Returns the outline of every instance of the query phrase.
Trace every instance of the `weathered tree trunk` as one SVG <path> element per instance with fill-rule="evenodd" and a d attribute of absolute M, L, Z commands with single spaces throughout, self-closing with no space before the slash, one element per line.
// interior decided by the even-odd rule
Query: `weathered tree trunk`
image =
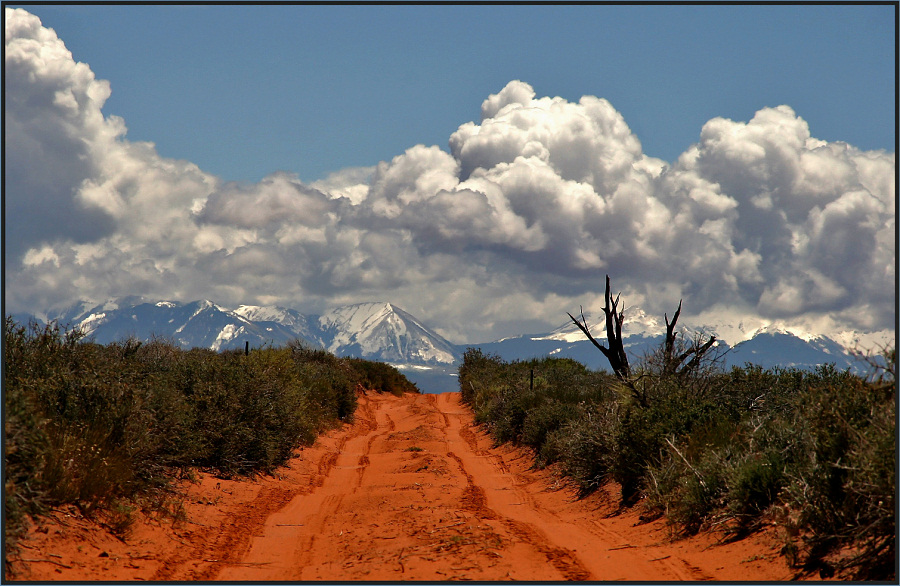
<path fill-rule="evenodd" d="M 641 406 L 647 407 L 647 401 L 643 393 L 637 389 L 624 348 L 622 337 L 622 327 L 624 319 L 624 308 L 619 308 L 619 296 L 612 300 L 610 285 L 610 277 L 606 275 L 605 303 L 604 310 L 606 321 L 606 330 L 608 347 L 604 346 L 595 339 L 590 332 L 582 308 L 580 321 L 571 314 L 567 313 L 574 323 L 603 354 L 608 360 L 616 376 L 631 390 L 632 394 Z M 700 337 L 683 351 L 676 354 L 677 335 L 674 330 L 682 308 L 681 300 L 671 322 L 665 313 L 666 334 L 663 350 L 663 362 L 660 374 L 663 378 L 671 376 L 683 377 L 695 370 L 706 352 L 714 345 L 716 338 L 712 335 L 709 340 L 701 345 Z M 681 366 L 689 357 L 690 361 Z M 682 344 L 679 348 L 686 348 Z"/>
<path fill-rule="evenodd" d="M 695 340 L 693 344 L 680 354 L 675 355 L 675 346 L 676 336 L 674 329 L 682 307 L 681 299 L 670 324 L 666 313 L 664 316 L 667 330 L 664 348 L 662 375 L 667 376 L 675 375 L 682 376 L 686 375 L 697 367 L 704 354 L 712 347 L 716 340 L 715 336 L 711 336 L 707 342 L 701 345 L 699 339 Z M 693 358 L 683 367 L 679 369 L 684 361 L 693 354 Z"/>
<path fill-rule="evenodd" d="M 600 344 L 591 334 L 582 310 L 581 315 L 581 322 L 569 313 L 567 313 L 574 323 L 603 354 L 609 361 L 614 373 L 619 379 L 627 384 L 631 385 L 631 371 L 622 341 L 622 326 L 624 317 L 623 310 L 618 309 L 619 295 L 614 301 L 611 296 L 610 279 L 607 274 L 606 279 L 605 303 L 604 310 L 606 321 L 606 328 L 608 348 Z"/>

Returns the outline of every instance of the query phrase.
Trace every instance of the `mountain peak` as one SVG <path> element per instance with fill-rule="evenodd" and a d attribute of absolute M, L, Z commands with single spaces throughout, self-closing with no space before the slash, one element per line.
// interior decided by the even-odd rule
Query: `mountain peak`
<path fill-rule="evenodd" d="M 278 321 L 290 313 L 288 309 L 278 306 L 241 305 L 232 312 L 252 321 Z"/>
<path fill-rule="evenodd" d="M 206 299 L 202 299 L 187 304 L 187 305 L 195 308 L 199 311 L 213 309 L 224 312 L 230 312 L 230 309 L 219 305 L 210 300 Z"/>
<path fill-rule="evenodd" d="M 324 345 L 332 352 L 357 354 L 363 357 L 392 362 L 439 363 L 449 364 L 457 360 L 457 352 L 454 346 L 437 334 L 429 330 L 408 313 L 388 302 L 368 302 L 339 307 L 323 314 L 318 320 L 318 325 L 322 329 Z"/>
<path fill-rule="evenodd" d="M 385 302 L 366 302 L 356 304 L 341 306 L 323 314 L 319 319 L 319 324 L 326 328 L 333 327 L 339 324 L 341 328 L 347 328 L 357 331 L 363 331 L 398 313 L 392 304 Z"/>

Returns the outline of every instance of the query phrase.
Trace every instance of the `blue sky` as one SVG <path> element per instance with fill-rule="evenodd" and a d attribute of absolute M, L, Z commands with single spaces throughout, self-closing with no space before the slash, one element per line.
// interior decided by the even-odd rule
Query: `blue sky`
<path fill-rule="evenodd" d="M 732 343 L 758 328 L 772 326 L 851 339 L 855 334 L 896 331 L 895 5 L 337 6 L 30 5 L 4 11 L 6 29 L 4 161 L 6 165 L 4 246 L 6 310 L 41 312 L 82 300 L 96 302 L 132 295 L 180 301 L 209 299 L 223 305 L 275 304 L 315 314 L 346 303 L 391 301 L 458 344 L 551 330 L 581 306 L 599 316 L 607 273 L 629 307 L 660 318 L 684 300 L 682 323 L 730 328 Z"/>
<path fill-rule="evenodd" d="M 671 161 L 698 139 L 702 123 L 717 116 L 747 121 L 759 108 L 787 104 L 809 123 L 816 138 L 845 141 L 865 149 L 894 149 L 894 11 L 892 6 L 98 6 L 37 6 L 27 8 L 62 37 L 76 60 L 88 63 L 98 77 L 111 82 L 112 92 L 103 112 L 124 117 L 129 139 L 153 141 L 162 156 L 192 160 L 203 169 L 227 179 L 255 181 L 278 169 L 295 173 L 308 182 L 345 167 L 375 165 L 418 143 L 447 148 L 447 138 L 461 123 L 478 120 L 480 102 L 515 78 L 530 83 L 538 94 L 577 100 L 584 94 L 606 98 L 621 112 L 649 155 Z"/>

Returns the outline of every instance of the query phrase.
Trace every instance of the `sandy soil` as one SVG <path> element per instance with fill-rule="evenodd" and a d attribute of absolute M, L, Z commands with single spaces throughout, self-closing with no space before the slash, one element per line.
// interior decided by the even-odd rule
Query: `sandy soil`
<path fill-rule="evenodd" d="M 32 526 L 7 578 L 36 581 L 141 580 L 185 581 L 402 580 L 609 580 L 658 581 L 691 580 L 750 581 L 790 580 L 793 574 L 777 552 L 779 542 L 765 532 L 734 543 L 720 544 L 714 534 L 674 541 L 663 519 L 642 524 L 637 509 L 616 512 L 615 495 L 607 490 L 580 501 L 549 471 L 531 471 L 529 454 L 510 448 L 492 448 L 490 439 L 473 425 L 471 413 L 461 404 L 458 394 L 390 396 L 371 393 L 361 397 L 356 422 L 323 436 L 314 446 L 303 450 L 277 476 L 237 481 L 202 475 L 197 483 L 185 483 L 187 522 L 139 517 L 123 541 L 72 511 L 60 511 Z"/>

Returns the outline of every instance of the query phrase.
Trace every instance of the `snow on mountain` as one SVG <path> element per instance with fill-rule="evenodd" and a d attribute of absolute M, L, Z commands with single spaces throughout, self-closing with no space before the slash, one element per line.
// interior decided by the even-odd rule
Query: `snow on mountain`
<path fill-rule="evenodd" d="M 319 317 L 318 322 L 324 347 L 339 356 L 350 355 L 390 362 L 425 364 L 451 364 L 457 361 L 458 352 L 452 344 L 420 323 L 411 315 L 389 303 L 383 302 L 372 302 L 338 307 Z"/>
<path fill-rule="evenodd" d="M 740 343 L 751 339 L 763 326 L 762 322 L 752 323 L 742 320 L 736 320 L 735 322 L 714 320 L 700 322 L 702 325 L 694 325 L 694 329 L 710 335 L 715 335 L 717 339 L 732 347 Z M 683 318 L 686 322 L 696 324 L 696 321 L 690 321 Z"/>
<path fill-rule="evenodd" d="M 888 347 L 896 344 L 896 333 L 891 330 L 882 330 L 877 332 L 862 333 L 850 331 L 841 331 L 837 332 L 830 337 L 839 343 L 844 347 L 851 350 L 858 350 L 864 352 L 878 353 L 882 350 Z"/>
<path fill-rule="evenodd" d="M 372 302 L 337 307 L 320 316 L 301 314 L 295 310 L 274 306 L 241 306 L 233 312 L 257 323 L 277 323 L 293 331 L 301 338 L 323 347 L 339 356 L 355 356 L 403 364 L 454 364 L 459 356 L 454 346 L 422 324 L 414 317 L 394 305 L 384 302 Z"/>
<path fill-rule="evenodd" d="M 57 320 L 60 324 L 79 328 L 98 343 L 108 343 L 133 337 L 144 340 L 157 336 L 167 339 L 184 348 L 200 347 L 218 350 L 242 348 L 248 341 L 253 348 L 268 344 L 277 346 L 299 339 L 313 346 L 325 348 L 339 356 L 356 356 L 405 365 L 454 365 L 459 357 L 457 348 L 404 311 L 389 303 L 366 303 L 338 307 L 321 316 L 304 314 L 292 309 L 275 306 L 242 305 L 233 310 L 208 300 L 185 303 L 164 300 L 151 303 L 139 298 L 106 300 L 102 303 L 82 302 L 47 313 L 40 321 Z"/>
<path fill-rule="evenodd" d="M 843 346 L 827 337 L 805 335 L 801 337 L 793 333 L 777 328 L 768 328 L 757 333 L 750 339 L 736 345 L 727 355 L 727 366 L 743 366 L 750 363 L 767 368 L 777 367 L 788 368 L 812 369 L 821 364 L 832 363 L 839 370 L 850 368 L 863 373 L 867 367 L 859 363 Z"/>
<path fill-rule="evenodd" d="M 664 316 L 657 317 L 649 315 L 641 309 L 636 307 L 629 307 L 625 313 L 622 331 L 625 338 L 636 336 L 644 338 L 653 338 L 665 335 L 666 329 Z M 572 343 L 588 339 L 573 322 L 568 321 L 550 332 L 530 337 L 534 340 L 554 340 Z M 594 316 L 590 313 L 584 313 L 590 333 L 598 340 L 606 340 L 605 315 Z M 676 332 L 680 333 L 689 338 L 701 333 L 708 335 L 712 333 L 709 328 L 688 326 L 679 321 L 676 326 Z M 580 321 L 582 316 L 573 314 Z"/>
<path fill-rule="evenodd" d="M 125 298 L 97 304 L 82 302 L 49 314 L 47 318 L 55 320 L 62 325 L 77 327 L 96 342 L 104 344 L 122 340 L 132 337 L 143 340 L 159 337 L 167 339 L 184 348 L 200 347 L 218 350 L 243 347 L 247 341 L 255 348 L 268 343 L 278 345 L 297 337 L 293 331 L 279 324 L 262 322 L 258 324 L 209 300 L 201 300 L 189 303 L 162 301 L 152 303 L 133 298 Z"/>
<path fill-rule="evenodd" d="M 114 311 L 122 307 L 137 305 L 146 301 L 143 297 L 135 296 L 130 296 L 116 299 L 109 299 L 101 303 L 86 301 L 80 301 L 66 307 L 53 309 L 36 317 L 44 322 L 55 321 L 61 325 L 80 325 L 87 322 L 86 326 L 93 322 L 99 322 L 109 312 Z M 82 327 L 84 331 L 90 327 Z"/>
<path fill-rule="evenodd" d="M 293 309 L 276 306 L 262 306 L 242 305 L 235 309 L 234 313 L 254 323 L 263 324 L 269 322 L 282 326 L 295 333 L 300 339 L 310 342 L 319 342 L 318 316 L 307 316 Z"/>
<path fill-rule="evenodd" d="M 339 356 L 354 356 L 387 362 L 408 370 L 412 377 L 427 375 L 436 380 L 454 368 L 466 347 L 478 347 L 509 361 L 549 356 L 572 358 L 594 369 L 609 369 L 606 359 L 570 320 L 545 334 L 515 336 L 484 344 L 453 345 L 401 309 L 387 302 L 354 304 L 335 308 L 322 315 L 307 315 L 285 307 L 244 305 L 232 310 L 205 299 L 188 303 L 161 300 L 153 303 L 137 296 L 96 302 L 81 302 L 37 316 L 40 321 L 56 320 L 62 325 L 80 328 L 100 344 L 134 337 L 145 340 L 158 335 L 184 348 L 201 347 L 216 350 L 243 348 L 248 341 L 253 348 L 268 344 L 278 346 L 299 339 L 311 345 L 325 348 Z M 830 362 L 839 368 L 863 369 L 847 349 L 877 350 L 893 342 L 894 333 L 887 331 L 864 334 L 843 331 L 837 336 L 814 335 L 802 328 L 762 322 L 730 324 L 684 325 L 680 319 L 677 330 L 688 340 L 700 334 L 715 335 L 726 367 L 755 363 L 767 368 L 773 366 L 807 368 Z M 665 323 L 662 317 L 649 316 L 638 307 L 626 309 L 623 328 L 624 346 L 633 364 L 659 347 L 664 338 Z M 605 317 L 585 315 L 594 338 L 605 344 Z M 26 323 L 24 316 L 17 316 L 19 322 Z"/>
<path fill-rule="evenodd" d="M 699 335 L 717 337 L 716 346 L 726 368 L 752 363 L 768 368 L 777 366 L 810 369 L 822 364 L 831 363 L 840 369 L 850 368 L 863 375 L 868 366 L 856 360 L 848 350 L 856 344 L 865 349 L 880 348 L 890 343 L 892 332 L 852 336 L 847 334 L 839 341 L 828 336 L 813 334 L 798 326 L 740 322 L 736 324 L 684 325 L 680 319 L 676 329 L 687 342 Z M 548 356 L 572 358 L 594 369 L 609 369 L 608 361 L 587 339 L 574 323 L 569 321 L 549 332 L 542 334 L 508 337 L 494 342 L 472 345 L 506 360 L 524 360 Z M 660 347 L 665 337 L 665 320 L 648 315 L 639 308 L 631 307 L 626 312 L 622 330 L 624 347 L 632 364 L 636 364 L 646 355 Z M 605 316 L 585 315 L 589 329 L 596 340 L 606 345 Z"/>

